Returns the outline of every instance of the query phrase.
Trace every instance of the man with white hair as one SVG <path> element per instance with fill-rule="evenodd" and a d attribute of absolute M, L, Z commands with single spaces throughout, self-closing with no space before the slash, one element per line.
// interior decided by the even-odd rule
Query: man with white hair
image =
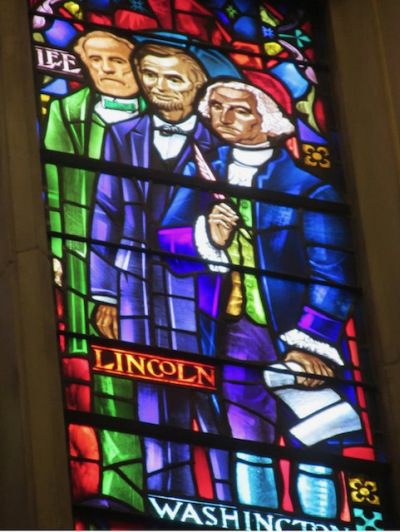
<path fill-rule="evenodd" d="M 223 368 L 223 397 L 232 436 L 236 438 L 277 444 L 277 410 L 275 397 L 262 377 L 262 371 L 249 365 L 241 367 L 229 364 L 229 359 L 270 364 L 278 360 L 309 375 L 297 375 L 295 385 L 308 389 L 316 389 L 324 384 L 324 378 L 334 376 L 334 369 L 344 364 L 339 351 L 339 341 L 334 344 L 326 342 L 326 326 L 331 318 L 343 321 L 342 308 L 335 317 L 326 307 L 329 297 L 346 299 L 342 290 L 309 282 L 315 278 L 338 281 L 337 272 L 344 257 L 329 248 L 329 231 L 325 231 L 326 217 L 319 213 L 304 211 L 300 217 L 299 210 L 290 206 L 208 194 L 188 189 L 181 189 L 165 217 L 163 227 L 194 225 L 193 240 L 197 254 L 211 262 L 209 269 L 221 275 L 222 287 L 220 292 L 216 353 L 228 361 Z M 290 153 L 279 144 L 295 131 L 292 123 L 283 114 L 274 100 L 262 91 L 246 83 L 234 81 L 212 83 L 199 105 L 199 110 L 214 131 L 226 144 L 205 158 L 197 151 L 196 163 L 187 164 L 184 174 L 244 187 L 253 187 L 265 191 L 335 202 L 341 202 L 334 188 L 295 165 Z M 237 452 L 235 467 L 239 499 L 242 503 L 274 508 L 279 507 L 279 491 L 276 486 L 276 465 L 272 459 Z M 337 511 L 335 481 L 329 468 L 300 464 L 298 478 L 300 506 L 306 514 L 334 517 Z M 253 274 L 254 268 L 305 278 L 304 285 L 286 282 L 277 276 Z M 188 253 L 187 243 L 185 252 L 175 242 L 174 251 Z M 206 214 L 194 214 L 201 203 Z M 322 442 L 327 436 L 321 433 L 315 441 Z M 347 300 L 345 313 L 349 311 L 351 302 Z M 303 325 L 312 322 L 313 326 L 308 328 Z"/>

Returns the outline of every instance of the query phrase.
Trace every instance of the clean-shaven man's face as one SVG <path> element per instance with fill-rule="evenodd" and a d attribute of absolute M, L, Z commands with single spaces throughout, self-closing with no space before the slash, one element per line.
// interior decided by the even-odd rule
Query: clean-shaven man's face
<path fill-rule="evenodd" d="M 127 45 L 112 38 L 102 38 L 94 37 L 88 39 L 84 45 L 84 55 L 82 59 L 89 71 L 91 77 L 98 91 L 104 94 L 121 98 L 127 98 L 137 94 L 139 89 L 133 73 L 130 61 L 131 50 Z"/>
<path fill-rule="evenodd" d="M 225 140 L 232 143 L 251 145 L 259 144 L 267 141 L 267 134 L 261 131 L 262 123 L 262 118 L 257 109 L 256 98 L 254 94 L 244 90 L 239 90 L 228 87 L 218 87 L 211 92 L 209 103 L 211 123 L 213 129 L 217 133 Z"/>

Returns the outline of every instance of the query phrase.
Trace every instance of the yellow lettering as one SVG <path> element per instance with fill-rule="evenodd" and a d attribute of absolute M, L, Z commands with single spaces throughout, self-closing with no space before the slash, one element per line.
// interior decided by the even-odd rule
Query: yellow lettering
<path fill-rule="evenodd" d="M 94 348 L 96 361 L 96 366 L 95 364 L 94 369 L 103 370 L 112 370 L 116 364 L 112 362 L 108 364 L 103 365 L 102 360 L 102 349 L 98 348 Z"/>
<path fill-rule="evenodd" d="M 205 368 L 201 366 L 197 366 L 195 365 L 194 367 L 197 371 L 197 376 L 198 378 L 197 383 L 203 385 L 207 385 L 207 383 L 207 381 L 209 386 L 211 386 L 215 388 L 215 368 L 209 367 L 211 368 Z M 203 378 L 206 382 L 206 383 L 203 382 Z"/>
<path fill-rule="evenodd" d="M 183 363 L 179 363 L 177 364 L 178 370 L 178 379 L 182 382 L 191 382 L 189 383 L 195 382 L 196 378 L 196 376 L 188 377 L 185 378 L 184 374 L 184 370 L 185 366 Z"/>
<path fill-rule="evenodd" d="M 160 361 L 156 359 L 154 359 L 147 362 L 147 368 L 149 372 L 149 373 L 156 377 L 161 378 L 165 377 L 163 373 L 156 374 L 154 369 L 153 367 L 153 363 L 161 364 L 160 363 Z"/>
<path fill-rule="evenodd" d="M 138 359 L 133 356 L 133 355 L 125 353 L 126 362 L 127 368 L 126 372 L 129 373 L 134 373 L 134 369 L 132 369 L 133 365 L 142 375 L 145 375 L 145 361 L 144 357 L 138 357 Z"/>

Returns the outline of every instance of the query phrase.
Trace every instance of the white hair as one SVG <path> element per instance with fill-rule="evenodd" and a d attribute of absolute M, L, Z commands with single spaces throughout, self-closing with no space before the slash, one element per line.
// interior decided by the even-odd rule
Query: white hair
<path fill-rule="evenodd" d="M 237 90 L 245 91 L 254 95 L 256 101 L 257 111 L 262 118 L 261 132 L 276 136 L 293 133 L 294 127 L 288 118 L 284 117 L 277 104 L 272 98 L 259 89 L 249 84 L 237 81 L 230 81 L 226 82 L 217 82 L 208 87 L 206 93 L 199 103 L 199 111 L 205 118 L 210 118 L 210 98 L 212 91 L 220 87 L 227 88 L 231 88 Z"/>

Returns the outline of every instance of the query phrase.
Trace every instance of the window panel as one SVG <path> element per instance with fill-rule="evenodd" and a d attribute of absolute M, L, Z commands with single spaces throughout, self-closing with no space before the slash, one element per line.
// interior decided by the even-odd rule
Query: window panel
<path fill-rule="evenodd" d="M 317 2 L 218 0 L 130 1 L 124 0 L 30 1 L 38 106 L 38 129 L 42 147 L 45 204 L 54 277 L 56 311 L 70 449 L 70 469 L 77 528 L 200 527 L 238 529 L 378 529 L 390 522 L 382 480 L 387 472 L 375 389 L 368 359 L 351 232 L 329 84 L 322 6 Z"/>

